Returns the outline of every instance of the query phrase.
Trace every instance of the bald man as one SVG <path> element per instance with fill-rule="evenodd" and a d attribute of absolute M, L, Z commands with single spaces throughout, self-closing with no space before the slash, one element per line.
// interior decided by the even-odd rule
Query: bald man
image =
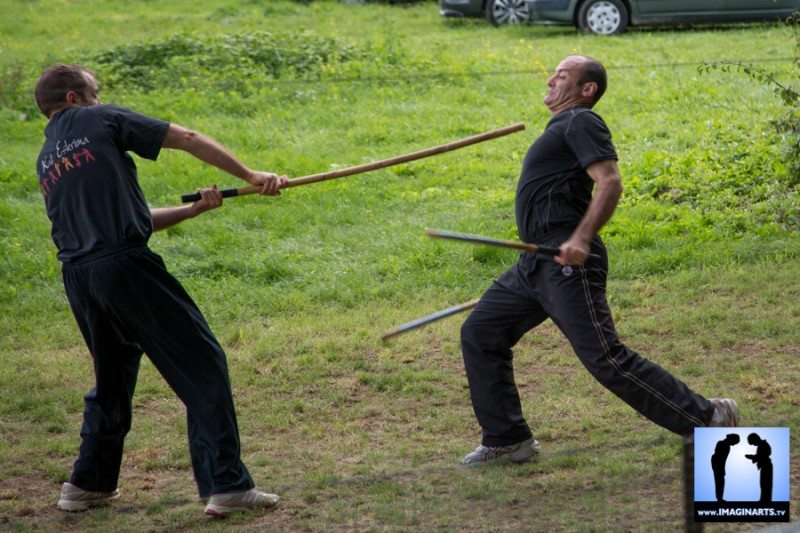
<path fill-rule="evenodd" d="M 604 386 L 651 421 L 680 435 L 692 433 L 694 427 L 738 425 L 739 410 L 734 400 L 703 398 L 661 367 L 639 356 L 619 340 L 605 296 L 608 262 L 606 249 L 597 232 L 612 216 L 623 189 L 611 133 L 601 117 L 592 110 L 607 88 L 606 70 L 598 61 L 582 55 L 563 58 L 548 81 L 544 102 L 552 116 L 543 134 L 532 144 L 524 160 L 516 193 L 516 219 L 520 240 L 560 249 L 554 261 L 535 253 L 524 252 L 517 263 L 492 284 L 461 328 L 461 345 L 473 408 L 482 430 L 482 444 L 461 460 L 463 465 L 475 465 L 502 458 L 515 462 L 527 461 L 537 454 L 540 448 L 523 415 L 514 376 L 512 348 L 526 332 L 550 318 L 568 339 L 581 363 Z"/>

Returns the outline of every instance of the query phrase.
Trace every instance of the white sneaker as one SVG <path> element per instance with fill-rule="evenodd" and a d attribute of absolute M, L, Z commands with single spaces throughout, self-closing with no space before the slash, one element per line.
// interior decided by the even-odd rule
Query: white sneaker
<path fill-rule="evenodd" d="M 254 488 L 249 490 L 231 493 L 212 495 L 209 499 L 204 511 L 206 515 L 221 517 L 233 512 L 245 511 L 253 509 L 271 508 L 278 503 L 279 495 L 265 493 Z"/>
<path fill-rule="evenodd" d="M 539 453 L 540 449 L 539 443 L 533 437 L 526 440 L 512 445 L 496 447 L 479 446 L 472 452 L 467 455 L 462 459 L 461 464 L 469 466 L 488 462 L 503 457 L 507 457 L 510 461 L 519 463 L 524 462 L 529 460 Z"/>
<path fill-rule="evenodd" d="M 737 427 L 739 424 L 740 413 L 738 405 L 734 400 L 726 398 L 712 398 L 708 400 L 714 405 L 715 409 L 714 413 L 708 427 Z"/>
<path fill-rule="evenodd" d="M 102 505 L 110 501 L 120 498 L 120 492 L 117 488 L 112 492 L 97 492 L 84 490 L 70 483 L 66 482 L 62 486 L 60 497 L 57 504 L 58 508 L 69 512 L 84 511 L 91 507 Z"/>

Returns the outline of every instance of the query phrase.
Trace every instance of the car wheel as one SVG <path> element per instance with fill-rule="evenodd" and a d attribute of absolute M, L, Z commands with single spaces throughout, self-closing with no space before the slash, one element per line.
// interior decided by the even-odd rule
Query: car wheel
<path fill-rule="evenodd" d="M 531 15 L 531 10 L 526 0 L 488 0 L 486 7 L 486 15 L 488 19 L 493 25 L 497 26 L 509 24 L 526 24 L 530 21 Z"/>
<path fill-rule="evenodd" d="M 589 32 L 602 35 L 611 35 L 623 33 L 626 29 L 628 24 L 628 11 L 624 4 L 618 0 L 588 0 L 582 4 L 579 11 L 578 20 L 580 29 Z"/>

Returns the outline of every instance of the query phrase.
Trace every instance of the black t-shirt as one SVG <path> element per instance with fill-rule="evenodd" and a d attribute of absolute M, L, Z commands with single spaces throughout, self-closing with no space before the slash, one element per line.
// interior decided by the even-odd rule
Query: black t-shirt
<path fill-rule="evenodd" d="M 152 232 L 150 212 L 138 183 L 136 167 L 132 157 L 125 152 L 131 151 L 144 158 L 156 160 L 170 124 L 119 107 L 108 105 L 97 105 L 85 107 L 70 107 L 56 114 L 45 128 L 45 142 L 37 162 L 37 172 L 48 216 L 52 223 L 52 238 L 58 249 L 58 258 L 64 262 L 69 262 L 91 253 L 130 243 L 146 243 Z"/>
<path fill-rule="evenodd" d="M 519 238 L 525 242 L 537 242 L 542 236 L 561 230 L 570 231 L 577 226 L 585 213 L 592 196 L 594 182 L 585 171 L 586 167 L 594 162 L 618 159 L 608 128 L 601 117 L 588 108 L 576 107 L 562 112 L 551 118 L 544 132 L 530 147 L 524 159 L 516 194 L 516 216 Z"/>

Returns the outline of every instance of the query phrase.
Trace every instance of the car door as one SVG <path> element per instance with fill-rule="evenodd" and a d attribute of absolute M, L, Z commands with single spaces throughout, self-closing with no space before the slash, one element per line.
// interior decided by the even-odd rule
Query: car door
<path fill-rule="evenodd" d="M 686 14 L 699 12 L 722 11 L 726 11 L 726 0 L 635 0 L 641 14 L 646 16 L 649 15 L 673 13 Z M 771 0 L 764 0 L 768 2 Z"/>
<path fill-rule="evenodd" d="M 727 0 L 727 9 L 730 11 L 769 11 L 776 10 L 780 11 L 796 9 L 800 8 L 800 1 L 796 0 Z"/>

